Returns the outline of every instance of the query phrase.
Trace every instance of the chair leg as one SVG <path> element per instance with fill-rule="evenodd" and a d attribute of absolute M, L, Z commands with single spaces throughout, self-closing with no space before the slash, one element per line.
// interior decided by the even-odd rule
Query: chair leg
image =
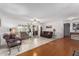
<path fill-rule="evenodd" d="M 73 56 L 75 56 L 75 52 L 76 52 L 74 49 Z"/>
<path fill-rule="evenodd" d="M 18 52 L 20 51 L 20 46 L 17 46 Z"/>
<path fill-rule="evenodd" d="M 11 48 L 9 48 L 8 51 L 9 51 L 8 55 L 11 55 Z"/>

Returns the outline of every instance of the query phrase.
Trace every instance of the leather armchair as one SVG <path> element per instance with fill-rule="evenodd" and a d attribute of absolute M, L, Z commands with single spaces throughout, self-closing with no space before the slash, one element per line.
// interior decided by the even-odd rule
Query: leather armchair
<path fill-rule="evenodd" d="M 7 45 L 9 49 L 10 54 L 9 52 L 10 55 L 11 53 L 11 49 L 10 48 L 17 46 L 17 47 L 21 45 L 22 43 L 22 39 L 18 37 L 17 38 L 15 34 L 4 34 L 3 37 L 6 41 Z M 19 48 L 18 49 L 19 51 Z"/>

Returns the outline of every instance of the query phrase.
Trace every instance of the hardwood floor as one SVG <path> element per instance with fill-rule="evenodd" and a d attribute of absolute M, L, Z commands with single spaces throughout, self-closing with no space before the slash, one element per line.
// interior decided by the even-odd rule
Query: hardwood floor
<path fill-rule="evenodd" d="M 55 40 L 48 43 L 44 45 L 38 47 L 26 52 L 20 54 L 17 56 L 72 56 L 74 52 L 74 50 L 78 50 L 79 48 L 79 41 L 78 40 L 74 40 L 67 38 L 60 38 L 62 39 Z"/>

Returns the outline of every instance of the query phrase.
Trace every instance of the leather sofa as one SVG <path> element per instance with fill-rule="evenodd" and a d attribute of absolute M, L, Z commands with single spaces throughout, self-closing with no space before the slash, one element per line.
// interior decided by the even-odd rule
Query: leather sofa
<path fill-rule="evenodd" d="M 48 38 L 52 38 L 53 34 L 53 32 L 49 31 L 42 31 L 41 36 L 44 37 Z"/>
<path fill-rule="evenodd" d="M 21 35 L 22 40 L 30 38 L 29 37 L 29 35 L 25 32 L 20 32 L 20 37 Z"/>

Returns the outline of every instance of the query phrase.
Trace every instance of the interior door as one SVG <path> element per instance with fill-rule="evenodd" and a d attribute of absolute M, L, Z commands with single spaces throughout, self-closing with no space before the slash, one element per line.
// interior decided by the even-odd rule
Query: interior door
<path fill-rule="evenodd" d="M 64 26 L 64 37 L 69 37 L 70 35 L 70 23 L 65 23 Z"/>

